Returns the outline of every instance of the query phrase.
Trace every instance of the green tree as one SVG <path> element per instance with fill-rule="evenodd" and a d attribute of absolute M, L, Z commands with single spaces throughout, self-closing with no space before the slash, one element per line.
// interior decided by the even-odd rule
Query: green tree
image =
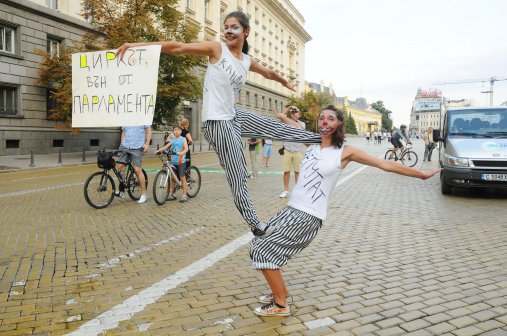
<path fill-rule="evenodd" d="M 347 109 L 345 108 L 343 112 L 345 116 L 345 133 L 348 134 L 358 134 L 357 129 L 354 118 L 353 117 L 350 111 L 349 111 L 347 115 Z"/>
<path fill-rule="evenodd" d="M 191 42 L 197 39 L 198 28 L 185 23 L 183 15 L 177 10 L 178 0 L 82 0 L 82 8 L 86 9 L 82 14 L 85 19 L 91 19 L 93 27 L 97 30 L 85 33 L 82 42 L 69 47 L 62 51 L 58 60 L 45 51 L 38 51 L 42 56 L 41 66 L 39 74 L 39 84 L 52 86 L 50 97 L 57 102 L 57 106 L 49 112 L 49 118 L 63 122 L 63 128 L 71 129 L 71 121 L 72 91 L 71 84 L 71 54 L 77 52 L 91 51 L 109 49 L 115 49 L 126 42 L 173 40 L 184 42 Z M 203 63 L 204 59 L 200 57 L 190 56 L 182 56 L 176 57 L 162 54 L 160 60 L 156 108 L 153 123 L 155 127 L 164 123 L 175 121 L 178 114 L 177 108 L 182 100 L 194 100 L 202 95 L 202 79 L 192 74 L 190 70 Z"/>
<path fill-rule="evenodd" d="M 376 102 L 371 104 L 372 108 L 376 110 L 382 114 L 382 126 L 381 128 L 389 131 L 391 130 L 393 126 L 393 122 L 391 118 L 390 119 L 390 115 L 392 112 L 385 107 L 383 101 L 378 101 Z"/>
<path fill-rule="evenodd" d="M 318 93 L 312 90 L 310 90 L 300 94 L 299 96 L 292 96 L 288 98 L 288 105 L 293 105 L 298 107 L 301 113 L 301 119 L 306 125 L 307 130 L 314 131 L 315 133 L 316 129 L 317 120 L 320 110 L 325 106 L 333 103 L 334 99 L 332 95 L 325 93 Z"/>

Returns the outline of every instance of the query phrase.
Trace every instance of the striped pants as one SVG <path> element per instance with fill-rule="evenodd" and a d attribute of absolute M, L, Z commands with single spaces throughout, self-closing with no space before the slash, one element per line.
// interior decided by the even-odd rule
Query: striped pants
<path fill-rule="evenodd" d="M 286 264 L 288 260 L 308 246 L 313 240 L 322 226 L 322 220 L 303 211 L 287 206 L 267 222 L 269 226 L 275 226 L 275 230 L 269 237 L 254 237 L 251 243 L 250 250 L 251 264 L 252 268 L 257 270 L 264 269 L 278 269 Z"/>
<path fill-rule="evenodd" d="M 252 137 L 295 142 L 310 144 L 321 142 L 321 135 L 311 132 L 305 131 L 283 123 L 275 119 L 262 116 L 236 108 L 236 114 L 233 120 L 208 120 L 203 123 L 204 137 L 214 149 L 217 153 L 220 164 L 225 171 L 226 177 L 231 189 L 235 205 L 251 229 L 257 227 L 260 222 L 253 207 L 252 202 L 247 189 L 247 166 L 243 150 L 242 137 Z"/>

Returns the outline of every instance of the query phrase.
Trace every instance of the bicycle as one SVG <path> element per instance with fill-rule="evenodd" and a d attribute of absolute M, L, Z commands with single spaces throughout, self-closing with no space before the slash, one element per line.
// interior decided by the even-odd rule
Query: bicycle
<path fill-rule="evenodd" d="M 392 160 L 396 161 L 400 160 L 402 164 L 410 167 L 414 167 L 417 163 L 418 161 L 418 157 L 416 153 L 415 152 L 410 149 L 412 149 L 412 145 L 411 144 L 407 144 L 403 149 L 400 156 L 398 158 L 393 150 L 394 149 L 388 149 L 385 154 L 384 158 L 387 160 Z"/>
<path fill-rule="evenodd" d="M 179 176 L 176 174 L 177 168 L 172 162 L 172 156 L 174 153 L 163 152 L 158 155 L 160 160 L 162 161 L 162 169 L 158 171 L 154 179 L 153 188 L 153 198 L 158 205 L 163 205 L 167 200 L 170 193 L 171 181 L 174 181 L 175 189 L 181 189 L 183 186 Z M 200 190 L 201 184 L 201 175 L 199 170 L 196 166 L 192 166 L 187 169 L 185 176 L 187 185 L 187 195 L 190 199 L 196 197 Z"/>
<path fill-rule="evenodd" d="M 131 154 L 127 153 L 127 159 L 125 171 L 125 177 L 123 177 L 120 171 L 116 168 L 113 156 L 122 151 L 107 152 L 103 149 L 97 153 L 97 163 L 98 167 L 104 170 L 92 174 L 88 177 L 84 185 L 84 196 L 87 203 L 91 206 L 97 209 L 101 209 L 106 207 L 112 202 L 114 197 L 124 198 L 125 189 L 132 200 L 139 200 L 141 196 L 141 188 L 131 162 L 132 158 Z M 111 169 L 118 180 L 119 186 L 118 192 L 116 186 L 112 176 L 110 174 Z M 148 179 L 146 171 L 141 169 L 145 179 L 146 189 L 148 185 Z"/>

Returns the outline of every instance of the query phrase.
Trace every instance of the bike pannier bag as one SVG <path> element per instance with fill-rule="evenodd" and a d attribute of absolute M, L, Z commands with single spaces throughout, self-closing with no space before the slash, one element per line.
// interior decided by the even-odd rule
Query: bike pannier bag
<path fill-rule="evenodd" d="M 99 168 L 108 169 L 109 169 L 113 168 L 115 164 L 115 160 L 113 158 L 113 153 L 111 152 L 105 152 L 105 151 L 100 153 L 97 157 L 97 164 Z"/>

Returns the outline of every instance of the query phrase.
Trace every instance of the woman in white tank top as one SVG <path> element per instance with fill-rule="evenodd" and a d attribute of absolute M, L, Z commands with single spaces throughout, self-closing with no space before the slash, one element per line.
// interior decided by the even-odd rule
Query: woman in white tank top
<path fill-rule="evenodd" d="M 227 180 L 231 187 L 235 204 L 255 236 L 264 236 L 270 233 L 265 231 L 266 225 L 260 222 L 254 210 L 247 188 L 247 168 L 243 150 L 242 136 L 306 143 L 320 143 L 320 135 L 290 127 L 272 118 L 263 117 L 251 112 L 241 110 L 235 106 L 236 96 L 245 83 L 248 71 L 252 71 L 260 74 L 266 78 L 278 82 L 289 90 L 295 91 L 294 85 L 274 71 L 266 68 L 248 56 L 248 44 L 246 40 L 250 32 L 249 19 L 244 13 L 237 11 L 227 15 L 224 22 L 224 32 L 225 42 L 208 41 L 192 43 L 184 43 L 172 41 L 158 42 L 125 43 L 116 51 L 121 59 L 128 48 L 153 44 L 162 45 L 161 52 L 173 55 L 195 55 L 208 57 L 208 64 L 204 84 L 202 116 L 205 139 L 213 146 L 226 173 Z"/>
<path fill-rule="evenodd" d="M 309 146 L 301 163 L 299 177 L 286 207 L 277 214 L 268 222 L 268 226 L 274 226 L 276 230 L 268 237 L 255 237 L 252 241 L 250 252 L 252 268 L 261 270 L 271 290 L 271 294 L 260 296 L 259 301 L 267 304 L 253 310 L 257 315 L 266 316 L 290 316 L 290 308 L 287 303 L 287 299 L 290 295 L 280 272 L 280 267 L 286 264 L 287 260 L 307 247 L 316 235 L 326 217 L 328 204 L 330 197 L 341 171 L 351 162 L 355 162 L 379 168 L 387 172 L 423 179 L 427 179 L 440 172 L 440 168 L 433 171 L 421 171 L 390 161 L 380 159 L 367 154 L 361 150 L 344 144 L 344 121 L 343 112 L 330 104 L 320 112 L 318 123 L 318 130 L 322 136 L 322 144 Z M 277 117 L 284 122 L 296 126 L 294 121 L 286 116 L 287 109 L 284 113 L 278 113 Z"/>

